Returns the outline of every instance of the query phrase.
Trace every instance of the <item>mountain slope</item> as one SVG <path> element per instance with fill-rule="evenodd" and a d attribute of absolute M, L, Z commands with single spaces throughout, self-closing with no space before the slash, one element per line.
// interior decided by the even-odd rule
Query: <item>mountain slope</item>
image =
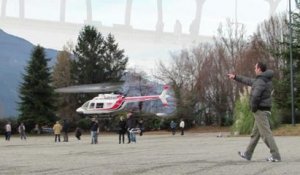
<path fill-rule="evenodd" d="M 0 29 L 0 89 L 1 87 L 0 94 L 0 117 L 17 116 L 18 112 L 17 111 L 17 103 L 19 100 L 18 93 L 20 84 L 22 80 L 22 73 L 24 73 L 26 67 L 31 55 L 32 50 L 34 46 L 33 44 L 21 38 L 9 34 Z M 46 57 L 50 59 L 49 66 L 52 66 L 57 55 L 57 51 L 52 49 L 45 49 Z"/>

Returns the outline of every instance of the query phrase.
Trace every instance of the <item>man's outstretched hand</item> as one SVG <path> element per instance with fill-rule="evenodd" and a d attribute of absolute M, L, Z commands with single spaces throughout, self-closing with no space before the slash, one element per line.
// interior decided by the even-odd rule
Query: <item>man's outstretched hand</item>
<path fill-rule="evenodd" d="M 230 73 L 226 75 L 229 77 L 227 78 L 234 79 L 235 79 L 235 76 L 237 75 Z"/>

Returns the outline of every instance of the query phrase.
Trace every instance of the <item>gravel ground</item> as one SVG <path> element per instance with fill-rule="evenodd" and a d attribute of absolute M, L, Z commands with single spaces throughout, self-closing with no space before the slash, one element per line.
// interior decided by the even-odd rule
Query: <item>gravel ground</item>
<path fill-rule="evenodd" d="M 36 136 L 28 137 L 27 141 L 20 140 L 16 135 L 10 141 L 0 140 L 0 155 L 1 159 L 0 168 L 0 174 L 7 175 L 32 175 L 39 174 L 64 175 L 68 174 L 75 175 L 97 175 L 101 174 L 106 175 L 150 175 L 154 174 L 173 175 L 181 174 L 196 175 L 200 174 L 211 175 L 230 175 L 235 174 L 244 175 L 281 175 L 285 174 L 290 175 L 300 175 L 299 165 L 300 161 L 300 137 L 277 137 L 275 138 L 281 153 L 283 161 L 275 163 L 266 162 L 265 158 L 269 156 L 268 149 L 261 140 L 258 144 L 254 155 L 252 161 L 247 161 L 242 159 L 237 155 L 237 151 L 244 150 L 249 141 L 249 137 L 217 137 L 219 133 L 194 133 L 188 132 L 183 136 L 177 135 L 173 136 L 169 133 L 156 135 L 145 133 L 143 137 L 137 136 L 137 143 L 126 144 L 118 144 L 118 136 L 112 134 L 100 135 L 99 139 L 100 143 L 96 145 L 90 144 L 90 139 L 89 135 L 84 135 L 80 141 L 76 140 L 74 136 L 70 135 L 69 142 L 54 143 L 54 136 Z"/>

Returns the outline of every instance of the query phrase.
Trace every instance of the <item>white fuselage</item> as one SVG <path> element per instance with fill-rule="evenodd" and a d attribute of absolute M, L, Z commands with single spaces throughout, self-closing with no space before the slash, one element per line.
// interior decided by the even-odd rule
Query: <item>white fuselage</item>
<path fill-rule="evenodd" d="M 127 103 L 134 102 L 144 101 L 155 100 L 159 99 L 159 95 L 148 96 L 130 97 L 125 97 L 121 95 L 115 94 L 99 94 L 99 95 L 91 100 L 90 100 L 85 103 L 79 108 L 76 110 L 78 113 L 89 114 L 94 114 L 109 113 L 121 110 L 125 107 Z"/>
<path fill-rule="evenodd" d="M 95 97 L 91 100 L 88 101 L 76 110 L 76 112 L 86 114 L 98 114 L 109 113 L 121 110 L 125 107 L 127 103 L 137 102 L 144 101 L 156 100 L 160 99 L 162 101 L 163 105 L 167 105 L 166 94 L 168 88 L 166 85 L 161 95 L 142 96 L 128 97 L 124 97 L 123 95 L 115 94 L 100 94 L 96 97 Z"/>

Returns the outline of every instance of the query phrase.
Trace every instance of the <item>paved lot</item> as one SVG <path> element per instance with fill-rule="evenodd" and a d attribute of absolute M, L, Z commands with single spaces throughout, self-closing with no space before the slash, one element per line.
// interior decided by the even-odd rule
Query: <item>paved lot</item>
<path fill-rule="evenodd" d="M 239 158 L 236 152 L 244 149 L 249 141 L 249 137 L 216 137 L 218 134 L 208 134 L 188 133 L 184 136 L 177 135 L 173 136 L 168 134 L 154 135 L 146 134 L 140 138 L 138 135 L 136 144 L 118 144 L 117 135 L 108 135 L 100 136 L 100 143 L 97 145 L 91 145 L 89 135 L 83 136 L 82 141 L 77 141 L 73 135 L 70 136 L 70 141 L 66 143 L 53 143 L 53 136 L 29 137 L 27 141 L 22 141 L 17 137 L 13 137 L 11 141 L 7 142 L 2 139 L 0 141 L 0 174 L 10 175 L 11 174 L 22 175 L 47 174 L 64 175 L 68 174 L 75 175 L 89 175 L 98 174 L 108 175 L 112 174 L 119 175 L 150 175 L 154 174 L 173 175 L 181 174 L 196 175 L 202 174 L 209 175 L 230 175 L 234 174 L 243 175 L 284 175 L 300 175 L 300 137 L 275 137 L 284 161 L 275 163 L 270 163 L 265 161 L 265 157 L 269 156 L 267 147 L 260 141 L 255 152 L 252 161 L 246 161 Z"/>

